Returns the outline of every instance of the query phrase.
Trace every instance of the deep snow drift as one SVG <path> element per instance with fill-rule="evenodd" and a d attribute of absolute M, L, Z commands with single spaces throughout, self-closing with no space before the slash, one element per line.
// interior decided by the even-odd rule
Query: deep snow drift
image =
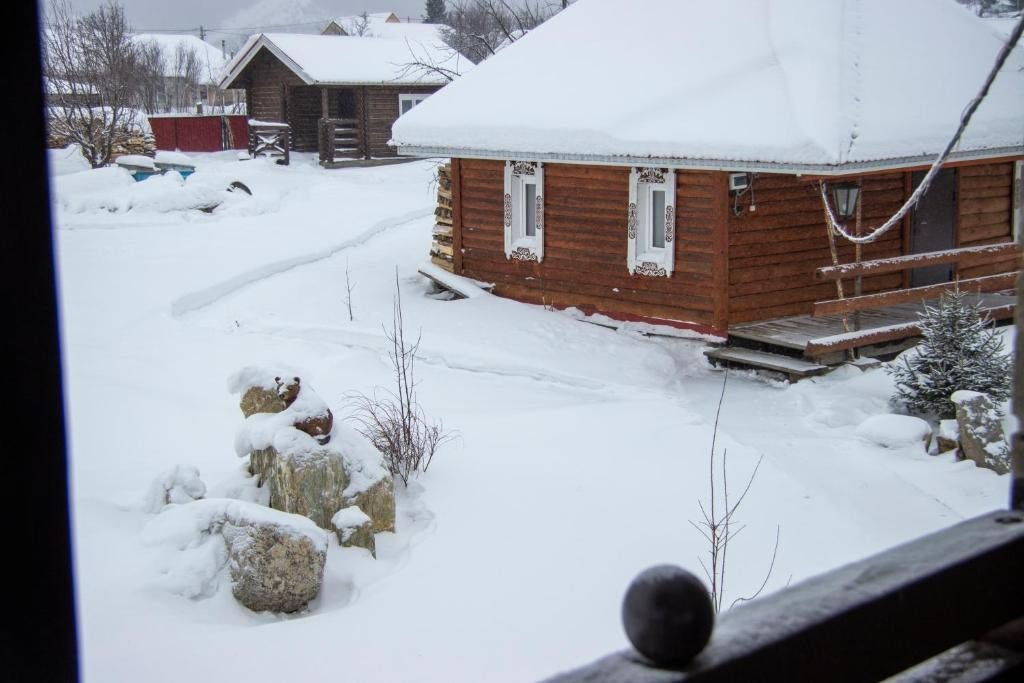
<path fill-rule="evenodd" d="M 178 681 L 186 665 L 193 680 L 532 681 L 625 646 L 618 606 L 628 582 L 647 566 L 668 562 L 696 570 L 705 545 L 687 520 L 699 520 L 698 499 L 708 496 L 708 454 L 722 374 L 706 367 L 698 339 L 652 339 L 581 322 L 570 315 L 484 295 L 460 301 L 437 301 L 416 269 L 427 260 L 433 204 L 433 163 L 419 162 L 379 168 L 322 171 L 309 155 L 294 154 L 290 168 L 260 161 L 237 162 L 232 154 L 196 155 L 197 172 L 185 181 L 152 179 L 130 185 L 109 169 L 76 173 L 69 159 L 55 185 L 70 434 L 77 589 L 84 680 L 88 681 Z M 213 546 L 178 536 L 179 524 L 152 512 L 155 490 L 184 502 L 205 487 L 207 497 L 266 503 L 232 450 L 242 416 L 225 384 L 230 373 L 248 364 L 296 366 L 343 421 L 348 411 L 342 395 L 388 385 L 392 378 L 382 324 L 390 322 L 397 269 L 408 333 L 423 332 L 416 377 L 424 410 L 460 434 L 408 490 L 399 490 L 397 533 L 377 535 L 377 559 L 330 539 L 323 592 L 306 614 L 284 617 L 251 613 L 234 602 Z M 887 412 L 891 383 L 884 371 L 847 368 L 821 378 L 783 387 L 736 373 L 728 380 L 717 443 L 728 450 L 730 481 L 744 482 L 762 453 L 765 459 L 736 519 L 748 527 L 732 546 L 725 604 L 757 588 L 767 567 L 778 526 L 781 540 L 769 591 L 1006 503 L 1008 480 L 947 456 L 929 456 L 918 439 L 887 439 L 888 449 L 857 433 L 864 420 Z M 232 197 L 209 213 L 178 208 L 193 188 L 209 188 L 219 197 L 233 179 L 253 188 L 253 197 Z M 354 323 L 344 306 L 346 270 L 353 284 Z"/>

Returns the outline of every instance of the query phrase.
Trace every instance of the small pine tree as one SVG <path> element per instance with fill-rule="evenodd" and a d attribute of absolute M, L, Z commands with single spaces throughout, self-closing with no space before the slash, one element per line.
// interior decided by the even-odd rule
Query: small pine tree
<path fill-rule="evenodd" d="M 424 19 L 424 23 L 429 24 L 441 24 L 445 22 L 447 11 L 445 0 L 427 0 L 425 8 L 426 12 Z"/>
<path fill-rule="evenodd" d="M 987 325 L 987 320 L 982 317 L 980 303 L 968 303 L 964 293 L 957 290 L 944 293 L 935 306 L 926 305 L 920 321 L 923 340 L 914 353 L 910 353 L 886 370 L 895 378 L 896 391 L 892 400 L 918 413 L 945 419 L 955 418 L 955 408 L 949 397 L 957 390 L 971 390 L 986 393 L 997 403 L 1008 399 L 1010 392 L 1010 360 L 1004 350 L 1002 337 Z"/>

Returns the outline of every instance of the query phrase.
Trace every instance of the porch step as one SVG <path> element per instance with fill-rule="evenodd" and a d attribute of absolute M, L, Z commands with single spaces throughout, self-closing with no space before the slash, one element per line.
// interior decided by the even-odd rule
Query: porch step
<path fill-rule="evenodd" d="M 830 370 L 827 366 L 787 356 L 744 348 L 726 347 L 707 349 L 703 353 L 715 364 L 732 365 L 747 368 L 766 370 L 783 374 L 791 381 L 820 374 Z"/>

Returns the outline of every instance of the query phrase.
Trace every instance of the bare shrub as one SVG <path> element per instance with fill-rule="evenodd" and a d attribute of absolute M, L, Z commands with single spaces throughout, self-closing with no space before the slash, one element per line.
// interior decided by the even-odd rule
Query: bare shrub
<path fill-rule="evenodd" d="M 419 335 L 413 344 L 407 342 L 404 332 L 404 322 L 398 278 L 396 270 L 396 294 L 394 302 L 392 327 L 385 330 L 385 336 L 391 346 L 388 352 L 394 374 L 395 390 L 378 387 L 369 395 L 355 393 L 347 396 L 355 411 L 349 419 L 355 422 L 357 430 L 383 454 L 389 471 L 407 485 L 410 478 L 421 471 L 426 472 L 438 448 L 455 436 L 445 431 L 441 422 L 430 422 L 416 399 L 415 358 L 421 339 Z"/>
<path fill-rule="evenodd" d="M 727 571 L 728 550 L 731 542 L 746 526 L 737 522 L 735 515 L 750 489 L 763 459 L 763 454 L 758 460 L 738 498 L 730 501 L 728 477 L 726 468 L 727 460 L 727 448 L 722 451 L 720 477 L 716 478 L 715 465 L 715 450 L 719 422 L 728 376 L 727 371 L 723 378 L 722 390 L 716 411 L 709 463 L 710 494 L 708 503 L 698 500 L 702 518 L 699 522 L 689 520 L 691 525 L 701 533 L 708 546 L 708 562 L 698 559 L 710 584 L 712 603 L 716 614 L 720 612 L 724 600 Z M 753 600 L 763 591 L 773 571 L 779 543 L 779 530 L 777 526 L 775 542 L 768 569 L 761 585 L 753 594 L 736 599 L 730 604 L 730 608 L 740 602 Z"/>

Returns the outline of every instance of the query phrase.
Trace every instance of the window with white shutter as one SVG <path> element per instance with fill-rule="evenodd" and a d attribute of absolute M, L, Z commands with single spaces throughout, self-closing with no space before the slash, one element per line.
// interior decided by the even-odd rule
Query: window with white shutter
<path fill-rule="evenodd" d="M 543 236 L 544 232 L 544 172 L 542 162 L 533 162 L 506 161 L 504 176 L 504 232 L 506 257 L 510 259 L 539 263 L 543 260 L 544 246 Z"/>
<path fill-rule="evenodd" d="M 671 277 L 674 266 L 675 234 L 676 229 L 675 212 L 675 173 L 671 170 L 652 168 L 632 168 L 630 174 L 629 203 L 627 215 L 627 266 L 630 274 Z"/>

